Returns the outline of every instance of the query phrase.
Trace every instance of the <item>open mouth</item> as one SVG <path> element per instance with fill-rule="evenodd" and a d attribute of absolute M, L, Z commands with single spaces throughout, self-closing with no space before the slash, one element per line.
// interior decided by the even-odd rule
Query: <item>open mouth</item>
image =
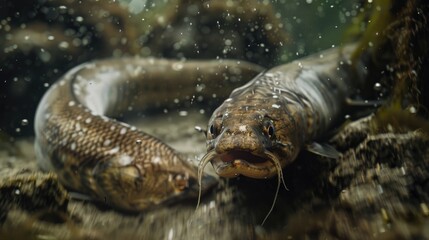
<path fill-rule="evenodd" d="M 262 163 L 267 161 L 267 157 L 263 157 L 244 151 L 236 150 L 230 152 L 219 155 L 218 156 L 219 159 L 224 162 L 227 163 L 231 162 L 235 160 L 243 160 L 249 163 Z"/>
<path fill-rule="evenodd" d="M 202 178 L 205 166 L 210 162 L 211 162 L 217 174 L 221 177 L 235 177 L 239 175 L 243 175 L 252 178 L 256 178 L 260 179 L 267 178 L 277 175 L 278 179 L 277 190 L 273 202 L 273 204 L 263 222 L 264 222 L 273 209 L 281 183 L 281 181 L 287 190 L 283 177 L 282 165 L 277 154 L 267 150 L 261 155 L 257 155 L 246 151 L 236 150 L 221 154 L 216 153 L 216 151 L 212 150 L 207 153 L 201 160 L 198 167 L 198 182 L 200 187 L 199 198 L 197 206 L 198 206 L 200 202 Z"/>
<path fill-rule="evenodd" d="M 226 153 L 220 154 L 214 154 L 210 160 L 217 174 L 221 177 L 235 177 L 239 175 L 242 175 L 253 178 L 267 178 L 277 174 L 277 172 L 274 160 L 271 154 L 256 155 L 246 151 L 235 150 Z"/>

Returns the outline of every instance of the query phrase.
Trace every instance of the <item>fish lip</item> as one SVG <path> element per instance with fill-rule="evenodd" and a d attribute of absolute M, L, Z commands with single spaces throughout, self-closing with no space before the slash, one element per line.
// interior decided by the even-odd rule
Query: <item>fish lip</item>
<path fill-rule="evenodd" d="M 277 171 L 274 163 L 272 157 L 264 153 L 262 154 L 255 154 L 247 151 L 235 150 L 229 152 L 220 154 L 216 154 L 211 160 L 212 165 L 214 168 L 216 173 L 221 177 L 231 178 L 241 175 L 249 177 L 254 178 L 262 179 L 271 177 L 276 175 Z M 248 160 L 244 159 L 246 156 Z"/>
<path fill-rule="evenodd" d="M 255 164 L 262 163 L 266 162 L 269 157 L 266 155 L 262 153 L 263 154 L 252 153 L 248 151 L 238 150 L 233 150 L 225 153 L 219 154 L 217 156 L 221 161 L 226 162 L 231 162 L 235 160 L 240 159 L 249 163 L 253 163 Z"/>

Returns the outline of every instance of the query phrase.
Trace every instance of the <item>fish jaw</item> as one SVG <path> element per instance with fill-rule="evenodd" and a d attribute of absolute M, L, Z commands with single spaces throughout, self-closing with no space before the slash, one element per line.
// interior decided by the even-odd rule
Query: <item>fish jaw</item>
<path fill-rule="evenodd" d="M 287 159 L 281 158 L 277 156 L 277 154 L 266 151 L 262 154 L 258 155 L 243 151 L 238 150 L 234 150 L 226 153 L 218 154 L 212 154 L 212 157 L 210 161 L 217 175 L 221 177 L 228 178 L 233 178 L 242 175 L 251 178 L 259 179 L 263 179 L 270 178 L 277 175 L 278 171 L 284 167 L 288 163 Z"/>

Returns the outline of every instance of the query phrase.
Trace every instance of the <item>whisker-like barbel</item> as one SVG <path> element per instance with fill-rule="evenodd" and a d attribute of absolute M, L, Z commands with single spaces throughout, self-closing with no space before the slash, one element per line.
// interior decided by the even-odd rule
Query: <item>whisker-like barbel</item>
<path fill-rule="evenodd" d="M 277 175 L 279 186 L 282 180 L 285 187 L 282 168 L 294 161 L 301 150 L 307 146 L 318 146 L 310 150 L 321 152 L 325 156 L 338 156 L 337 152 L 333 149 L 322 152 L 323 145 L 310 143 L 324 134 L 339 120 L 347 100 L 363 85 L 366 79 L 366 74 L 357 74 L 349 58 L 355 48 L 354 44 L 341 48 L 334 48 L 274 68 L 264 72 L 245 85 L 234 90 L 229 97 L 221 106 L 216 109 L 208 123 L 207 146 L 208 156 L 212 157 L 211 162 L 218 176 L 228 178 L 242 175 L 252 178 L 266 179 Z M 278 186 L 274 202 L 269 211 L 271 214 L 278 192 Z"/>
<path fill-rule="evenodd" d="M 277 171 L 277 181 L 278 179 L 277 185 L 276 192 L 271 206 L 268 212 L 262 222 L 261 225 L 265 225 L 264 224 L 273 210 L 277 200 L 278 195 L 280 188 L 282 182 L 286 190 L 287 188 L 284 180 L 282 168 L 278 159 L 277 156 L 276 156 L 271 153 L 267 151 L 266 153 L 269 157 L 269 161 L 276 167 Z"/>
<path fill-rule="evenodd" d="M 198 174 L 197 176 L 199 189 L 197 202 L 196 209 L 199 207 L 201 201 L 202 187 L 203 189 L 202 183 L 202 179 L 204 171 L 205 168 L 208 163 L 210 163 L 210 161 L 215 153 L 214 152 L 210 152 L 204 156 L 201 160 L 198 166 Z"/>
<path fill-rule="evenodd" d="M 187 197 L 197 197 L 206 189 L 215 183 L 214 178 L 204 175 L 200 172 L 177 152 L 156 138 L 139 130 L 134 127 L 112 118 L 134 111 L 173 106 L 177 105 L 177 100 L 184 102 L 191 96 L 201 96 L 205 99 L 213 99 L 214 92 L 220 98 L 226 98 L 225 88 L 230 90 L 241 85 L 262 71 L 261 67 L 242 61 L 225 60 L 207 61 L 181 61 L 158 59 L 123 58 L 97 61 L 80 65 L 71 70 L 50 88 L 44 96 L 38 107 L 35 119 L 35 129 L 36 135 L 35 146 L 38 162 L 43 169 L 56 171 L 61 182 L 67 187 L 90 196 L 117 208 L 129 211 L 140 211 L 155 205 Z M 199 188 L 204 178 L 204 189 Z"/>

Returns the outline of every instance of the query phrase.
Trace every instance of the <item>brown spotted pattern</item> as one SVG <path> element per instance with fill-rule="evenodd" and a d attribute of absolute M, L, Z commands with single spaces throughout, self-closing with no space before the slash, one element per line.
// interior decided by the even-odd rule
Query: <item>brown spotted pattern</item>
<path fill-rule="evenodd" d="M 249 63 L 233 61 L 190 61 L 186 62 L 156 59 L 124 58 L 98 61 L 81 65 L 71 70 L 50 88 L 44 96 L 37 110 L 35 122 L 36 139 L 35 145 L 38 162 L 43 169 L 55 171 L 64 185 L 76 191 L 81 192 L 116 208 L 131 211 L 139 211 L 158 204 L 182 198 L 195 196 L 198 191 L 197 178 L 197 169 L 173 149 L 155 138 L 127 124 L 113 119 L 125 112 L 143 110 L 172 104 L 177 99 L 182 101 L 194 96 L 211 97 L 216 91 L 221 98 L 223 93 L 219 88 L 239 86 L 260 72 L 262 68 Z M 214 183 L 213 177 L 205 176 L 209 186 Z"/>

